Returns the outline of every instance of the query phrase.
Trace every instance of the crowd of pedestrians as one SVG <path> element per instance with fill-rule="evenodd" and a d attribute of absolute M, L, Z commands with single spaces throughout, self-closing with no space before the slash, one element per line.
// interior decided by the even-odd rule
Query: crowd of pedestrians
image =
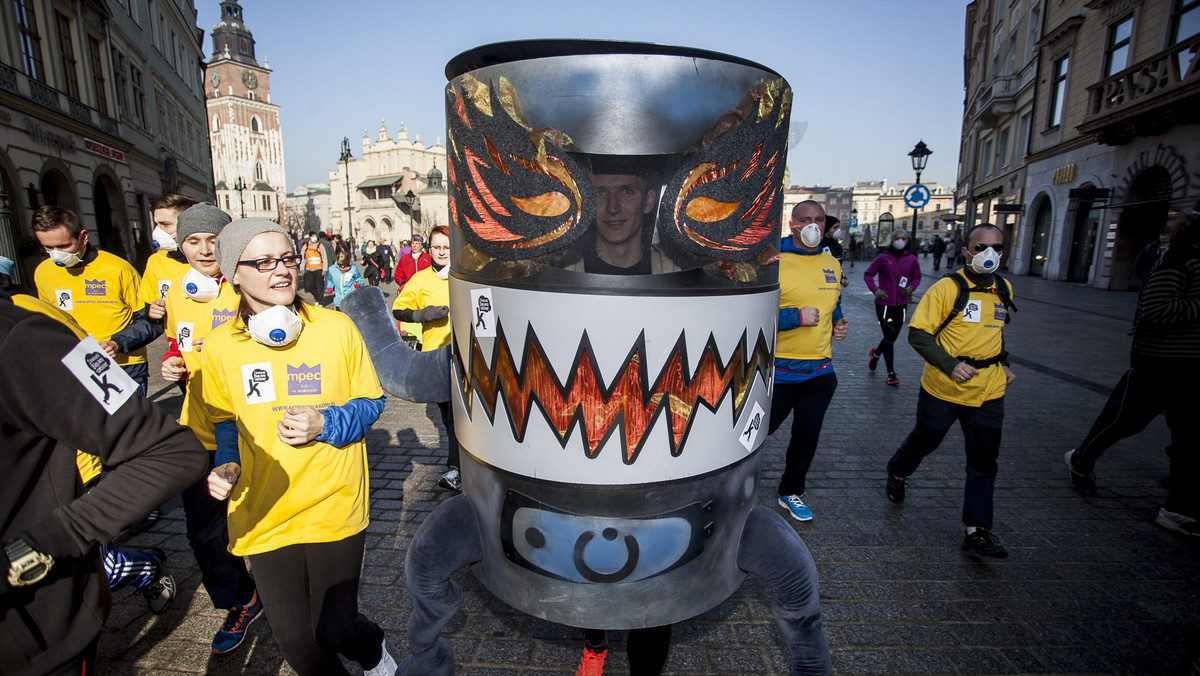
<path fill-rule="evenodd" d="M 110 542 L 173 496 L 182 495 L 188 541 L 212 605 L 227 612 L 223 624 L 213 628 L 213 653 L 236 651 L 253 622 L 267 616 L 287 663 L 300 674 L 345 673 L 342 655 L 373 676 L 397 671 L 381 627 L 358 611 L 358 594 L 370 505 L 365 437 L 387 400 L 355 324 L 337 311 L 353 290 L 393 279 L 399 286 L 392 313 L 428 352 L 449 344 L 450 229 L 442 225 L 407 242 L 355 243 L 312 233 L 298 241 L 278 225 L 256 217 L 234 220 L 214 206 L 167 194 L 150 205 L 157 248 L 140 275 L 127 261 L 94 246 L 73 212 L 54 207 L 39 208 L 31 225 L 47 257 L 34 272 L 35 292 L 13 283 L 13 263 L 0 257 L 0 337 L 6 477 L 1 501 L 4 631 L 13 641 L 0 641 L 0 663 L 18 673 L 89 673 L 111 588 L 136 587 L 157 613 L 169 605 L 175 590 L 160 552 L 124 551 Z M 957 421 L 965 438 L 962 550 L 972 557 L 1004 558 L 1008 553 L 992 526 L 1006 391 L 1014 379 L 1003 333 L 1016 311 L 1011 283 L 998 272 L 1006 246 L 1001 229 L 985 222 L 932 249 L 935 271 L 944 256 L 949 272 L 927 287 L 913 313 L 906 340 L 925 362 L 916 399 L 916 422 L 881 469 L 880 497 L 903 506 L 909 479 Z M 1067 475 L 1077 491 L 1096 495 L 1095 467 L 1105 450 L 1164 413 L 1172 436 L 1167 497 L 1155 523 L 1182 536 L 1199 537 L 1200 498 L 1191 487 L 1200 468 L 1194 421 L 1200 360 L 1200 229 L 1194 212 L 1143 253 L 1148 260 L 1129 365 L 1081 445 L 1066 453 Z M 831 346 L 851 331 L 840 305 L 845 286 L 837 224 L 816 201 L 795 205 L 779 257 L 780 300 L 769 433 L 791 420 L 784 470 L 778 481 L 778 505 L 798 522 L 815 518 L 805 496 L 809 471 L 818 458 L 824 416 L 838 388 Z M 873 296 L 882 340 L 867 353 L 869 372 L 884 362 L 889 386 L 899 386 L 894 353 L 923 275 L 908 232 L 895 230 L 862 277 Z M 598 236 L 583 255 L 584 270 L 609 274 L 650 274 L 657 260 L 639 236 L 615 243 Z M 148 401 L 146 346 L 165 333 L 167 346 L 159 370 L 185 395 L 178 424 Z M 652 674 L 661 670 L 670 646 L 670 626 L 630 633 Z M 459 453 L 450 404 L 441 405 L 441 417 L 448 433 L 447 466 L 439 485 L 460 491 Z M 606 632 L 588 628 L 580 673 L 601 673 L 607 648 Z M 24 617 L 43 619 L 35 636 Z"/>

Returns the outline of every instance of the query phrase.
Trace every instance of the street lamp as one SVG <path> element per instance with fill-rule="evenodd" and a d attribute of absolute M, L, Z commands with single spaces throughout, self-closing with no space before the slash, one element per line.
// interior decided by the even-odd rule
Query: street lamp
<path fill-rule="evenodd" d="M 350 180 L 348 167 L 348 163 L 352 156 L 348 139 L 348 137 L 344 137 L 341 148 L 341 154 L 339 159 L 344 165 L 344 180 L 346 188 L 346 196 L 347 204 L 346 206 L 347 216 L 342 233 L 345 237 L 347 228 L 350 230 L 350 236 L 353 236 L 353 230 L 351 224 L 352 217 L 350 195 Z"/>
<path fill-rule="evenodd" d="M 928 159 L 932 152 L 921 139 L 913 150 L 908 153 L 911 159 L 913 168 L 916 174 L 916 184 L 920 184 L 922 171 L 925 169 Z M 914 241 L 917 229 L 917 225 L 920 209 L 914 208 L 914 219 L 912 223 L 912 230 L 909 234 L 910 242 Z"/>
<path fill-rule="evenodd" d="M 858 246 L 861 241 L 861 237 L 856 241 L 858 227 L 857 212 L 857 208 L 852 208 L 849 229 L 850 235 L 851 253 L 850 257 L 851 267 L 854 265 L 855 259 L 858 254 Z"/>
<path fill-rule="evenodd" d="M 240 210 L 241 218 L 245 218 L 244 200 L 243 193 L 245 190 L 249 189 L 250 186 L 246 184 L 244 180 L 239 176 L 233 185 L 233 189 L 237 190 L 239 194 Z"/>

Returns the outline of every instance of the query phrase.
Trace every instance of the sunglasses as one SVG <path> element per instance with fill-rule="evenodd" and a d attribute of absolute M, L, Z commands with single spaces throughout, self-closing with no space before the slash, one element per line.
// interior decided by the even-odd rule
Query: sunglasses
<path fill-rule="evenodd" d="M 276 258 L 264 258 L 249 260 L 243 260 L 237 261 L 238 265 L 252 266 L 260 272 L 267 272 L 275 270 L 279 263 L 283 263 L 286 268 L 298 269 L 303 256 L 294 254 Z"/>
<path fill-rule="evenodd" d="M 1002 254 L 1004 250 L 1004 244 L 994 244 L 990 245 L 982 243 L 977 243 L 973 245 L 973 250 L 977 253 L 982 252 L 989 248 L 992 249 L 998 253 Z"/>

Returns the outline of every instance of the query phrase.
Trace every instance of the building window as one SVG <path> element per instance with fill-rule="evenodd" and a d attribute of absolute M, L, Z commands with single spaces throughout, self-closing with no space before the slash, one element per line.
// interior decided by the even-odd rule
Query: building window
<path fill-rule="evenodd" d="M 264 173 L 263 166 L 261 162 L 256 162 L 255 166 L 254 175 L 256 181 L 264 181 Z"/>
<path fill-rule="evenodd" d="M 1031 113 L 1025 113 L 1020 118 L 1018 124 L 1018 136 L 1017 145 L 1015 149 L 1016 156 L 1023 159 L 1028 146 L 1029 136 L 1031 129 Z"/>
<path fill-rule="evenodd" d="M 1047 127 L 1051 128 L 1059 126 L 1062 122 L 1066 91 L 1066 81 L 1069 68 L 1069 57 L 1064 57 L 1054 62 L 1053 66 L 1050 93 L 1049 117 Z"/>
<path fill-rule="evenodd" d="M 130 110 L 128 102 L 128 78 L 126 74 L 126 60 L 123 55 L 114 49 L 112 52 L 112 59 L 114 74 L 114 85 L 116 93 L 116 98 L 118 114 L 125 116 L 130 115 Z"/>
<path fill-rule="evenodd" d="M 251 121 L 251 131 L 258 134 L 261 130 L 258 118 L 256 116 L 252 116 Z"/>
<path fill-rule="evenodd" d="M 1001 131 L 999 145 L 997 160 L 996 164 L 997 170 L 1009 166 L 1009 129 L 1006 128 Z"/>
<path fill-rule="evenodd" d="M 218 115 L 214 115 L 212 119 L 212 123 L 211 130 L 212 132 L 216 132 L 220 130 L 220 119 Z"/>
<path fill-rule="evenodd" d="M 132 110 L 135 121 L 143 128 L 147 128 L 147 120 L 145 102 L 145 94 L 143 82 L 143 74 L 141 70 L 130 64 L 130 78 L 132 90 Z"/>
<path fill-rule="evenodd" d="M 66 92 L 71 98 L 80 99 L 77 65 L 74 44 L 71 32 L 71 21 L 66 15 L 56 11 L 55 16 L 59 47 L 60 66 L 62 70 Z"/>
<path fill-rule="evenodd" d="M 1186 41 L 1200 33 L 1200 0 L 1177 0 L 1176 10 L 1172 18 L 1172 45 Z M 1195 56 L 1189 51 L 1185 50 L 1176 54 L 1177 63 L 1181 74 L 1187 72 L 1191 61 Z"/>
<path fill-rule="evenodd" d="M 101 44 L 99 39 L 89 35 L 88 39 L 89 53 L 89 62 L 96 99 L 96 107 L 103 114 L 108 115 L 106 91 L 106 84 L 101 56 Z"/>
<path fill-rule="evenodd" d="M 224 209 L 227 213 L 231 211 L 230 201 L 230 197 L 227 193 L 224 197 Z"/>
<path fill-rule="evenodd" d="M 984 142 L 982 155 L 982 160 L 981 175 L 986 177 L 991 174 L 991 159 L 993 148 L 993 144 L 991 139 L 989 139 Z"/>
<path fill-rule="evenodd" d="M 26 75 L 40 82 L 45 82 L 45 76 L 36 17 L 33 9 L 31 0 L 14 0 L 14 8 L 18 29 L 23 69 Z"/>
<path fill-rule="evenodd" d="M 1111 76 L 1127 68 L 1132 31 L 1133 16 L 1129 16 L 1109 28 L 1105 60 L 1105 77 Z"/>
<path fill-rule="evenodd" d="M 263 196 L 262 202 L 264 211 L 271 211 L 271 198 L 269 194 Z"/>

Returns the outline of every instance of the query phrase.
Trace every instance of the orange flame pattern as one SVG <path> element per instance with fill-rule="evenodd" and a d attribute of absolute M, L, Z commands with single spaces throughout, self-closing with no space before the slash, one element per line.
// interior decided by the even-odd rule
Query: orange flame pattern
<path fill-rule="evenodd" d="M 746 333 L 726 363 L 721 361 L 714 338 L 710 336 L 694 374 L 686 374 L 686 342 L 682 334 L 660 373 L 652 379 L 646 371 L 645 338 L 642 333 L 611 385 L 605 386 L 585 331 L 572 372 L 562 381 L 554 371 L 531 326 L 527 334 L 524 363 L 518 368 L 500 325 L 492 357 L 493 367 L 489 368 L 477 339 L 472 332 L 469 367 L 462 391 L 468 403 L 476 392 L 491 422 L 495 420 L 499 395 L 505 399 L 516 439 L 523 442 L 531 409 L 536 403 L 565 448 L 568 436 L 577 425 L 582 425 L 588 459 L 597 457 L 601 445 L 620 427 L 623 431 L 623 462 L 634 464 L 657 417 L 665 414 L 669 421 L 671 455 L 680 456 L 698 404 L 714 412 L 726 396 L 733 396 L 735 422 L 742 410 L 755 375 L 767 384 L 773 374 L 772 353 L 761 331 L 748 355 Z M 456 355 L 462 368 L 462 354 Z"/>

